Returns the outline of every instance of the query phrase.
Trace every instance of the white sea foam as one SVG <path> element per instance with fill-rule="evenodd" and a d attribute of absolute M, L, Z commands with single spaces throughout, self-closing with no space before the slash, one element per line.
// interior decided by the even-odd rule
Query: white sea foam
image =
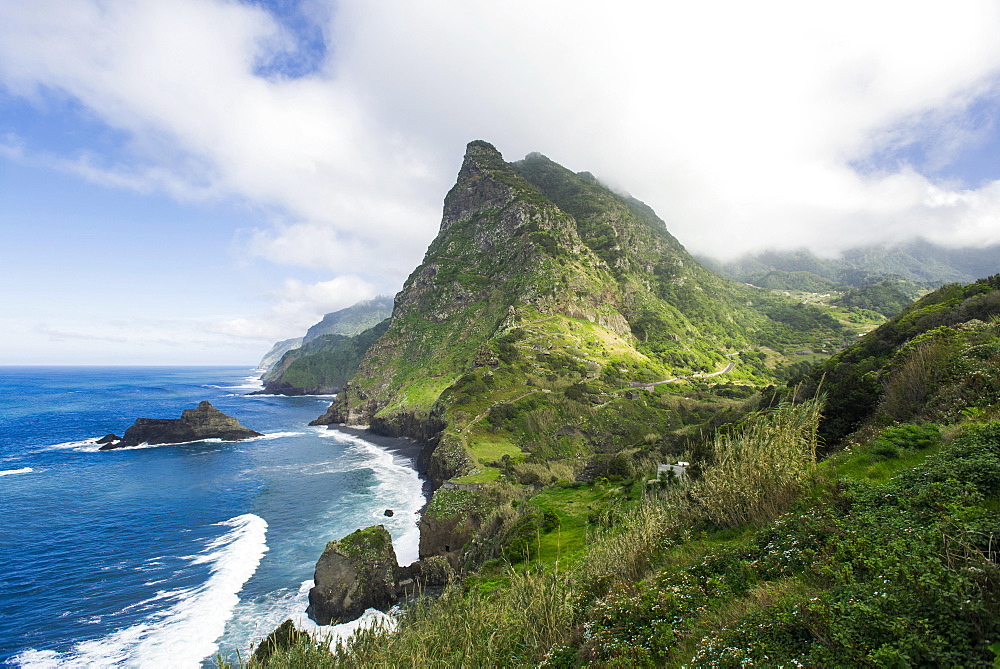
<path fill-rule="evenodd" d="M 387 614 L 374 609 L 368 609 L 357 619 L 343 624 L 324 626 L 319 625 L 309 618 L 305 612 L 308 605 L 308 593 L 314 584 L 311 579 L 301 583 L 297 591 L 288 590 L 253 601 L 241 601 L 227 635 L 227 647 L 248 650 L 252 644 L 258 644 L 271 632 L 286 620 L 291 620 L 296 628 L 328 643 L 332 647 L 339 640 L 345 640 L 357 630 L 380 624 L 391 629 L 395 629 L 397 609 L 393 609 Z"/>
<path fill-rule="evenodd" d="M 49 445 L 47 448 L 73 450 L 84 452 L 94 452 L 100 450 L 101 445 L 96 443 L 99 438 L 93 438 L 89 439 L 73 441 Z"/>
<path fill-rule="evenodd" d="M 259 375 L 253 375 L 244 378 L 244 383 L 236 385 L 218 385 L 206 384 L 201 387 L 207 388 L 229 390 L 256 390 L 263 389 L 264 385 L 262 380 Z"/>
<path fill-rule="evenodd" d="M 357 619 L 341 624 L 326 626 L 319 625 L 304 613 L 305 608 L 301 607 L 296 615 L 289 616 L 297 629 L 311 634 L 314 638 L 324 640 L 332 649 L 337 642 L 345 640 L 358 630 L 380 625 L 389 629 L 395 629 L 397 621 L 393 614 L 400 611 L 395 606 L 388 614 L 374 609 L 368 609 Z M 315 583 L 311 580 L 307 580 L 300 586 L 298 597 L 302 603 L 308 603 L 308 593 Z"/>
<path fill-rule="evenodd" d="M 72 650 L 64 652 L 28 650 L 13 659 L 23 667 L 41 668 L 54 667 L 197 667 L 218 649 L 217 642 L 239 601 L 238 593 L 255 571 L 267 549 L 266 540 L 267 522 L 254 514 L 245 514 L 217 524 L 226 529 L 220 536 L 206 543 L 203 551 L 187 557 L 191 564 L 210 564 L 210 576 L 204 583 L 196 587 L 159 592 L 143 604 L 159 601 L 169 602 L 170 606 L 146 617 L 143 621 L 97 640 L 79 643 Z"/>
<path fill-rule="evenodd" d="M 263 441 L 281 438 L 301 436 L 308 433 L 301 431 L 295 431 L 293 432 L 281 432 L 267 433 L 257 437 L 252 437 L 242 441 Z"/>
<path fill-rule="evenodd" d="M 242 397 L 250 399 L 284 397 L 288 397 L 312 399 L 326 399 L 331 400 L 336 398 L 337 394 L 314 394 L 292 395 L 287 395 L 280 393 L 256 393 L 252 394 L 238 393 L 233 393 L 226 395 L 229 397 Z"/>
<path fill-rule="evenodd" d="M 17 474 L 31 473 L 37 471 L 30 467 L 22 467 L 24 468 L 9 470 L 0 470 L 0 476 L 12 475 Z"/>
<path fill-rule="evenodd" d="M 297 463 L 281 465 L 274 465 L 250 468 L 241 471 L 239 475 L 244 476 L 258 475 L 264 473 L 274 473 L 293 474 L 297 476 L 309 476 L 348 472 L 356 469 L 356 467 L 346 466 L 343 461 L 339 459 L 325 462 L 307 463 Z"/>
<path fill-rule="evenodd" d="M 162 447 L 179 446 L 200 443 L 237 443 L 217 438 L 208 438 L 182 442 L 172 442 L 156 444 L 143 443 L 129 446 L 118 446 L 111 450 L 128 451 Z M 81 452 L 97 452 L 101 450 L 101 444 L 97 443 L 100 437 L 95 437 L 89 439 L 73 441 L 50 445 L 46 448 L 70 450 Z M 269 440 L 278 438 L 299 436 L 306 433 L 300 432 L 277 432 L 263 435 L 259 437 L 252 437 L 243 441 L 252 441 Z"/>
<path fill-rule="evenodd" d="M 102 444 L 97 443 L 100 437 L 95 437 L 88 439 L 61 443 L 48 446 L 48 448 L 57 449 L 73 450 L 80 452 L 100 452 Z M 177 444 L 154 444 L 142 443 L 137 445 L 131 446 L 117 447 L 111 450 L 141 450 L 160 446 L 179 445 Z M 203 440 L 206 441 L 222 441 L 217 439 L 215 440 Z M 191 444 L 197 442 L 187 442 Z"/>
<path fill-rule="evenodd" d="M 379 484 L 378 495 L 394 513 L 392 517 L 385 517 L 380 510 L 375 510 L 371 520 L 373 524 L 384 524 L 391 535 L 398 562 L 402 565 L 410 564 L 419 558 L 419 512 L 423 505 L 422 483 L 418 474 L 405 460 L 378 446 L 360 437 L 336 431 L 328 431 L 327 435 L 334 435 L 351 444 L 351 450 L 362 458 L 365 465 L 371 468 Z"/>

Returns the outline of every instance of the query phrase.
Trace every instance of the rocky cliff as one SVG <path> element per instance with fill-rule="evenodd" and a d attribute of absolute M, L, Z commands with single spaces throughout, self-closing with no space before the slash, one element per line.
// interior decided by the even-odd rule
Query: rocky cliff
<path fill-rule="evenodd" d="M 300 347 L 285 354 L 275 368 L 263 376 L 264 389 L 253 394 L 270 394 L 301 395 L 338 393 L 355 371 L 371 344 L 383 334 L 388 326 L 387 319 L 353 336 L 334 334 L 321 335 L 305 343 Z"/>
<path fill-rule="evenodd" d="M 429 426 L 448 421 L 438 400 L 464 376 L 478 367 L 511 368 L 501 351 L 530 348 L 544 357 L 553 349 L 540 340 L 569 337 L 574 358 L 588 369 L 584 377 L 614 376 L 664 378 L 680 373 L 715 371 L 728 363 L 726 355 L 749 345 L 775 325 L 767 316 L 747 306 L 758 296 L 752 290 L 725 280 L 700 266 L 667 231 L 664 222 L 638 200 L 612 192 L 587 173 L 575 174 L 537 153 L 510 165 L 490 143 L 470 142 L 456 184 L 446 196 L 439 233 L 397 296 L 387 332 L 370 347 L 354 376 L 320 423 L 368 424 L 389 434 L 419 437 Z M 540 368 L 564 363 L 554 358 L 534 360 Z M 572 334 L 581 322 L 589 332 Z"/>
<path fill-rule="evenodd" d="M 258 365 L 258 370 L 262 370 L 265 375 L 277 365 L 284 355 L 289 351 L 300 347 L 303 341 L 303 337 L 297 337 L 284 340 L 275 343 L 272 347 L 263 357 Z"/>
<path fill-rule="evenodd" d="M 401 599 L 415 592 L 447 584 L 455 573 L 444 558 L 434 557 L 403 567 L 398 566 L 391 538 L 384 526 L 377 525 L 358 530 L 342 539 L 329 542 L 316 565 L 314 575 L 314 587 L 310 589 L 307 613 L 317 623 L 324 625 L 349 621 L 356 618 L 369 608 L 385 610 Z"/>

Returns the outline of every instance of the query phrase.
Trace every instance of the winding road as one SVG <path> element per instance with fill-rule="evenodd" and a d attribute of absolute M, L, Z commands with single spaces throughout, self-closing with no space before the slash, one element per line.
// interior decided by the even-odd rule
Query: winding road
<path fill-rule="evenodd" d="M 690 378 L 709 378 L 719 376 L 731 372 L 736 366 L 736 361 L 731 361 L 723 370 L 710 373 L 697 373 L 649 383 L 631 382 L 629 387 L 650 391 L 657 385 L 675 382 Z"/>

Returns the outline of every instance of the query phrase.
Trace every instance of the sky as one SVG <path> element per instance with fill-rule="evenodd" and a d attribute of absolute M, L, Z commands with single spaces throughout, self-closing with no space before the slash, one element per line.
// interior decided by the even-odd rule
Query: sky
<path fill-rule="evenodd" d="M 399 288 L 437 232 L 444 195 L 454 182 L 467 142 L 485 138 L 512 161 L 536 150 L 575 171 L 585 171 L 651 205 L 689 251 L 726 259 L 761 248 L 808 248 L 828 256 L 845 248 L 921 237 L 956 248 L 1000 243 L 1000 4 L 990 1 L 823 2 L 512 0 L 496 3 L 430 0 L 0 0 L 0 315 L 0 364 L 255 364 L 275 340 L 299 336 L 323 314 Z"/>

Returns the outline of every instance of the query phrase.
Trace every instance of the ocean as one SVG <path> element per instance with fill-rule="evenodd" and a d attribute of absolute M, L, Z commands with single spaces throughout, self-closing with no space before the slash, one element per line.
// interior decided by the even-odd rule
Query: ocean
<path fill-rule="evenodd" d="M 303 628 L 316 628 L 304 615 L 313 569 L 326 543 L 370 524 L 384 524 L 392 535 L 400 563 L 417 559 L 419 512 L 423 504 L 422 482 L 409 460 L 357 437 L 306 424 L 324 411 L 331 397 L 248 396 L 260 385 L 254 370 L 234 368 L 118 367 L 0 367 L 0 612 L 0 664 L 29 667 L 215 667 L 217 654 L 235 659 L 290 616 Z M 203 399 L 265 436 L 239 442 L 204 442 L 99 451 L 95 441 L 110 431 L 120 435 L 137 417 L 174 418 Z M 358 622 L 326 630 L 342 636 Z"/>

